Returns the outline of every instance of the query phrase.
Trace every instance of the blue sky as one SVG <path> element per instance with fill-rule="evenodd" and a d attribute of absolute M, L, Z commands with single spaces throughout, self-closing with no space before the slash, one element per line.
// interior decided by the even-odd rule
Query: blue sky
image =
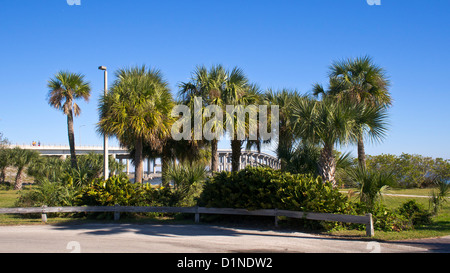
<path fill-rule="evenodd" d="M 89 103 L 79 102 L 83 112 L 75 121 L 76 143 L 84 145 L 102 145 L 102 139 L 95 131 L 98 99 L 103 90 L 103 73 L 96 68 L 100 65 L 108 66 L 110 83 L 114 80 L 113 73 L 118 68 L 143 64 L 161 69 L 175 94 L 178 82 L 187 81 L 196 65 L 222 64 L 227 67 L 240 66 L 248 77 L 262 88 L 291 88 L 303 93 L 310 92 L 313 82 L 327 84 L 326 71 L 333 60 L 368 55 L 379 65 L 385 68 L 392 83 L 390 91 L 395 102 L 390 112 L 390 128 L 388 136 L 382 144 L 367 144 L 366 152 L 370 154 L 390 153 L 394 154 L 413 153 L 436 157 L 450 158 L 450 146 L 448 142 L 450 131 L 449 109 L 450 47 L 450 0 L 381 0 L 381 6 L 370 6 L 363 0 L 294 0 L 184 1 L 180 0 L 152 1 L 81 0 L 81 6 L 69 6 L 65 0 L 34 1 L 30 0 L 2 1 L 0 9 L 0 130 L 12 143 L 30 143 L 34 140 L 46 144 L 68 144 L 66 116 L 47 104 L 47 80 L 60 70 L 83 73 L 92 86 L 92 94 Z M 229 148 L 227 141 L 221 141 L 221 148 Z M 356 155 L 356 147 L 348 147 L 353 151 Z"/>

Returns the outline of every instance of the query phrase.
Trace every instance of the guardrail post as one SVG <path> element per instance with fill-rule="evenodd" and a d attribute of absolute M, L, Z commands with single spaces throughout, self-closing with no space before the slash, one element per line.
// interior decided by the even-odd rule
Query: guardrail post
<path fill-rule="evenodd" d="M 47 212 L 46 214 L 45 209 L 48 207 L 45 205 L 42 206 L 42 211 L 41 216 L 42 222 L 46 223 L 47 221 Z"/>
<path fill-rule="evenodd" d="M 198 206 L 195 206 L 195 223 L 199 223 L 200 219 L 199 209 Z"/>
<path fill-rule="evenodd" d="M 366 236 L 371 237 L 375 236 L 374 235 L 374 228 L 372 215 L 371 213 L 367 213 L 366 215 L 369 219 L 368 218 L 368 223 L 366 225 Z"/>
<path fill-rule="evenodd" d="M 120 218 L 120 213 L 119 209 L 120 205 L 116 204 L 113 206 L 115 207 L 114 214 L 114 221 L 118 221 Z"/>

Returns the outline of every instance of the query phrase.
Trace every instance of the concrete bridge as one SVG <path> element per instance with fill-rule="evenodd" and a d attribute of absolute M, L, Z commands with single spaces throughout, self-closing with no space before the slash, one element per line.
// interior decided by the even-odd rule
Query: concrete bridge
<path fill-rule="evenodd" d="M 274 169 L 280 169 L 280 160 L 270 154 L 253 151 L 242 150 L 240 161 L 240 170 L 248 166 L 259 166 L 261 165 L 270 167 Z M 23 149 L 38 151 L 41 155 L 48 156 L 58 156 L 65 159 L 68 156 L 70 156 L 70 149 L 68 145 L 37 145 L 9 145 L 9 148 L 19 147 Z M 121 163 L 124 163 L 126 167 L 126 171 L 128 174 L 132 171 L 130 167 L 130 154 L 126 148 L 118 147 L 108 147 L 108 154 L 112 156 Z M 219 171 L 231 171 L 231 157 L 232 151 L 219 149 Z M 155 174 L 160 171 L 161 163 L 157 164 L 157 159 L 153 158 L 148 158 L 144 160 L 144 164 L 147 168 L 143 167 L 148 176 Z M 103 146 L 76 146 L 75 150 L 77 155 L 93 153 L 103 154 Z"/>

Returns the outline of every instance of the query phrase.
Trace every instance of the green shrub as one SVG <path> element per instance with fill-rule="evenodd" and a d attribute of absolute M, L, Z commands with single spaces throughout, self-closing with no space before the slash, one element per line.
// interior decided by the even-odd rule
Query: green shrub
<path fill-rule="evenodd" d="M 126 175 L 123 174 L 111 177 L 106 180 L 100 179 L 95 179 L 88 185 L 80 189 L 77 201 L 78 205 L 101 206 L 114 206 L 115 204 L 123 206 L 136 206 L 142 203 L 145 198 L 145 187 L 140 184 L 132 184 Z"/>
<path fill-rule="evenodd" d="M 88 185 L 82 188 L 79 192 L 77 200 L 77 205 L 100 206 L 112 206 L 116 205 L 127 206 L 175 206 L 178 204 L 179 200 L 178 196 L 173 189 L 167 187 L 154 188 L 149 184 L 131 183 L 125 173 L 108 178 L 107 180 L 95 179 Z"/>
<path fill-rule="evenodd" d="M 46 205 L 50 207 L 53 206 L 72 206 L 74 203 L 76 198 L 77 192 L 75 188 L 65 185 L 60 182 L 52 182 L 45 178 L 42 178 L 36 185 L 33 190 L 23 193 L 21 195 L 16 202 L 16 206 L 21 207 L 32 207 Z"/>
<path fill-rule="evenodd" d="M 169 187 L 159 187 L 157 188 L 147 188 L 144 194 L 144 198 L 143 202 L 145 202 L 141 205 L 154 206 L 161 206 L 174 207 L 179 205 L 180 201 L 180 196 L 174 190 Z"/>
<path fill-rule="evenodd" d="M 251 209 L 276 209 L 307 211 L 313 212 L 344 213 L 350 210 L 347 198 L 329 183 L 323 183 L 321 179 L 308 175 L 288 173 L 261 167 L 248 167 L 238 172 L 224 172 L 218 173 L 207 179 L 199 199 L 199 206 L 216 207 L 242 208 Z"/>
<path fill-rule="evenodd" d="M 0 190 L 12 190 L 14 189 L 14 185 L 12 183 L 8 182 L 0 182 Z"/>
<path fill-rule="evenodd" d="M 196 205 L 196 200 L 202 192 L 202 188 L 207 174 L 205 167 L 205 165 L 196 163 L 181 163 L 176 165 L 170 164 L 165 174 L 166 178 L 173 183 L 174 187 L 171 191 L 171 203 L 175 206 L 190 207 Z M 165 192 L 166 196 L 169 193 Z"/>
<path fill-rule="evenodd" d="M 399 209 L 399 213 L 409 219 L 412 225 L 417 226 L 415 225 L 420 225 L 427 224 L 431 223 L 431 218 L 432 214 L 427 210 L 424 207 L 424 206 L 418 203 L 414 200 L 410 200 L 406 202 L 402 204 L 402 205 Z"/>
<path fill-rule="evenodd" d="M 424 207 L 413 200 L 411 200 L 402 204 L 397 210 L 388 208 L 384 205 L 376 202 L 374 206 L 369 206 L 365 203 L 360 202 L 352 204 L 356 214 L 363 214 L 369 212 L 372 214 L 375 230 L 384 231 L 400 231 L 413 229 L 415 225 L 426 224 L 431 222 L 431 213 L 424 209 Z"/>
<path fill-rule="evenodd" d="M 407 217 L 394 210 L 388 208 L 381 203 L 376 203 L 369 207 L 366 203 L 359 202 L 351 204 L 354 210 L 354 214 L 361 215 L 368 213 L 372 214 L 374 229 L 380 231 L 398 231 L 407 230 L 412 228 L 412 224 Z M 365 226 L 359 224 L 360 228 L 365 228 Z"/>
<path fill-rule="evenodd" d="M 198 201 L 199 206 L 226 208 L 243 208 L 251 210 L 262 209 L 273 209 L 314 212 L 335 213 L 346 214 L 352 211 L 350 204 L 346 196 L 339 193 L 338 189 L 333 187 L 331 183 L 323 183 L 322 178 L 310 175 L 289 173 L 262 167 L 248 167 L 243 170 L 232 173 L 226 172 L 216 173 L 214 176 L 207 179 L 202 192 Z M 335 227 L 340 223 L 287 218 L 282 222 L 294 226 L 300 226 L 312 229 L 330 229 Z M 255 220 L 258 218 L 247 216 L 217 216 L 209 218 L 216 220 L 225 218 L 229 221 L 242 221 Z"/>

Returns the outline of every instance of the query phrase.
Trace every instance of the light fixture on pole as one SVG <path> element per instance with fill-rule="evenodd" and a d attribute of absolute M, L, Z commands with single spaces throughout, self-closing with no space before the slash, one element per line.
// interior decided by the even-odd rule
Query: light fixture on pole
<path fill-rule="evenodd" d="M 109 175 L 109 171 L 108 152 L 108 137 L 105 133 L 104 138 L 104 178 L 105 180 L 108 179 Z M 98 69 L 104 71 L 104 96 L 106 96 L 107 92 L 107 68 L 104 66 L 99 66 Z"/>

